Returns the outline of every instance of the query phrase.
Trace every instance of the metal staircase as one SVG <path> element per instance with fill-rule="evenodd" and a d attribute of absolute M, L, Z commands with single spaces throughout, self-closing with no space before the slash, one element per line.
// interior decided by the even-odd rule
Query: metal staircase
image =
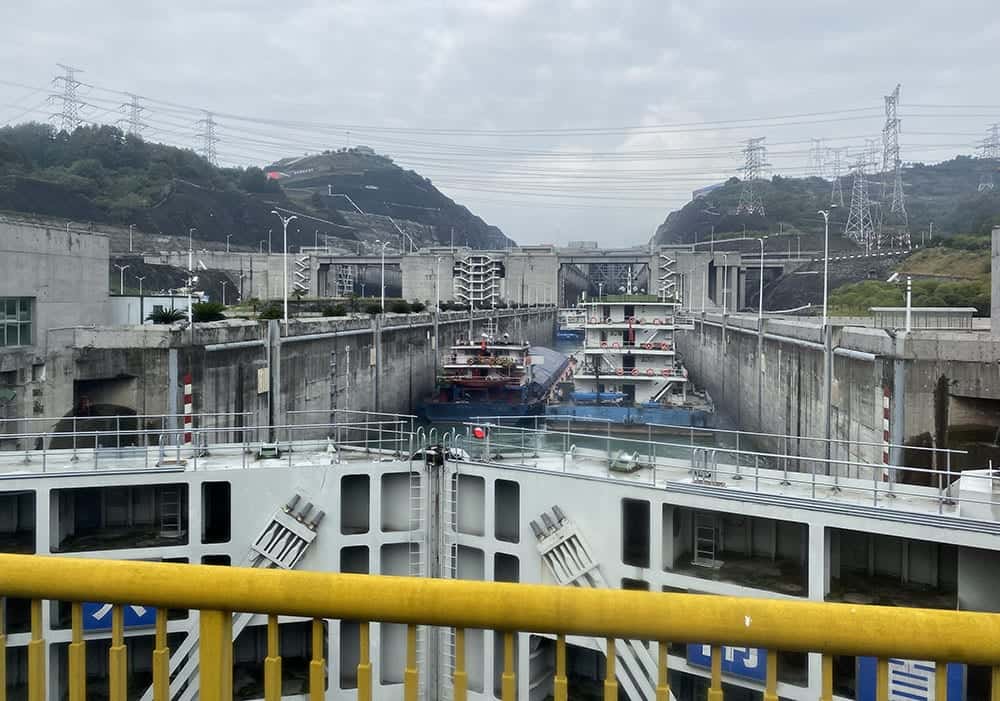
<path fill-rule="evenodd" d="M 558 506 L 553 506 L 551 515 L 544 511 L 540 516 L 543 526 L 532 520 L 530 525 L 537 539 L 537 546 L 542 558 L 557 583 L 561 585 L 597 588 L 609 588 L 597 562 L 593 558 L 590 548 L 575 524 L 569 521 Z M 632 701 L 642 701 L 656 698 L 657 666 L 649 650 L 642 641 L 620 639 L 615 641 L 617 679 L 621 688 Z M 598 651 L 604 649 L 605 643 L 603 639 L 593 638 L 591 641 Z M 671 691 L 671 701 L 676 701 Z"/>
<path fill-rule="evenodd" d="M 677 260 L 671 256 L 668 251 L 663 250 L 660 254 L 659 259 L 659 294 L 661 301 L 680 301 L 676 281 L 676 272 L 674 268 Z"/>
<path fill-rule="evenodd" d="M 351 265 L 336 265 L 336 295 L 339 297 L 347 297 L 353 293 L 355 276 L 355 266 Z"/>
<path fill-rule="evenodd" d="M 298 257 L 295 261 L 295 267 L 293 288 L 298 291 L 305 293 L 309 292 L 311 273 L 310 255 Z"/>
<path fill-rule="evenodd" d="M 316 531 L 325 514 L 322 510 L 313 511 L 313 504 L 308 502 L 300 506 L 302 498 L 297 493 L 292 499 L 274 514 L 251 546 L 248 554 L 241 566 L 266 569 L 271 568 L 294 569 L 317 536 Z M 198 685 L 199 618 L 197 613 L 192 611 L 185 640 L 173 652 L 170 659 L 170 701 L 190 701 L 198 696 Z M 254 614 L 248 613 L 233 614 L 232 635 L 234 641 L 249 623 Z M 141 697 L 141 701 L 152 701 L 153 691 L 151 686 Z"/>

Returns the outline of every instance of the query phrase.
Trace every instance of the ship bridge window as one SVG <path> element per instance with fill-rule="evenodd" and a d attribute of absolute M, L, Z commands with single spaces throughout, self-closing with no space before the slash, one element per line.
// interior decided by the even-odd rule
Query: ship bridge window
<path fill-rule="evenodd" d="M 75 552 L 182 545 L 188 543 L 188 484 L 125 485 L 91 488 L 77 488 L 57 489 L 51 492 L 51 511 L 56 517 L 51 544 L 53 552 Z"/>
<path fill-rule="evenodd" d="M 629 499 L 622 499 L 622 560 L 624 564 L 640 567 L 649 567 L 650 561 L 650 506 L 649 501 Z"/>
<path fill-rule="evenodd" d="M 495 480 L 495 536 L 497 540 L 514 543 L 519 542 L 519 484 L 513 481 L 505 480 Z"/>
<path fill-rule="evenodd" d="M 504 553 L 496 553 L 494 557 L 494 575 L 493 580 L 497 582 L 508 582 L 515 583 L 519 582 L 519 562 L 518 557 Z"/>
<path fill-rule="evenodd" d="M 0 552 L 8 553 L 31 554 L 36 553 L 35 512 L 35 493 L 31 491 L 0 492 Z"/>
<path fill-rule="evenodd" d="M 461 474 L 453 477 L 453 487 L 456 491 L 455 496 L 457 527 L 458 533 L 481 536 L 485 534 L 485 481 L 482 477 Z"/>
<path fill-rule="evenodd" d="M 370 494 L 370 481 L 368 475 L 347 475 L 342 478 L 341 485 L 341 533 L 347 535 L 362 534 L 369 532 Z"/>
<path fill-rule="evenodd" d="M 231 487 L 229 482 L 207 482 L 202 485 L 202 496 L 203 500 L 202 543 L 224 543 L 229 541 L 231 536 Z"/>

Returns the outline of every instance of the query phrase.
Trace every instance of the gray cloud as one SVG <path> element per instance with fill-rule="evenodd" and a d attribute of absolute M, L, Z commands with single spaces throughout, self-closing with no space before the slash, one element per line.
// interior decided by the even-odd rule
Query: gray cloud
<path fill-rule="evenodd" d="M 41 87 L 53 78 L 58 60 L 84 68 L 83 80 L 184 105 L 270 120 L 298 120 L 318 126 L 298 132 L 219 118 L 220 152 L 228 161 L 246 163 L 348 143 L 368 143 L 432 178 L 438 186 L 521 242 L 593 238 L 609 243 L 640 243 L 689 190 L 737 173 L 741 139 L 767 135 L 775 169 L 801 175 L 812 136 L 854 146 L 879 133 L 881 98 L 901 81 L 904 157 L 929 161 L 968 151 L 989 123 L 1000 120 L 1000 108 L 966 109 L 919 108 L 915 105 L 998 105 L 996 63 L 1000 18 L 993 2 L 961 0 L 947 4 L 884 2 L 682 2 L 675 0 L 385 0 L 381 2 L 224 0 L 124 3 L 117 0 L 4 0 L 0 12 L 6 40 L 0 45 L 0 79 Z M 858 107 L 875 108 L 862 119 L 843 114 L 746 128 L 644 133 L 506 135 L 379 131 L 378 127 L 450 130 L 523 130 L 704 122 L 830 111 Z M 150 138 L 197 145 L 192 124 L 197 116 L 149 103 Z M 0 124 L 39 101 L 29 90 L 0 85 Z M 593 152 L 648 155 L 583 158 Z M 84 91 L 93 98 L 111 99 L 110 93 Z M 105 101 L 103 120 L 117 116 Z M 43 119 L 49 106 L 30 116 Z"/>

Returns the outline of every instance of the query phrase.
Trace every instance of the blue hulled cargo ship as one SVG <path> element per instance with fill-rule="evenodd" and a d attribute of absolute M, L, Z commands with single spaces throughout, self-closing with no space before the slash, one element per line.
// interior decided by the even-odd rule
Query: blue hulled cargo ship
<path fill-rule="evenodd" d="M 679 301 L 646 295 L 624 294 L 584 304 L 584 344 L 581 362 L 574 363 L 567 382 L 561 384 L 557 393 L 558 401 L 550 402 L 545 413 L 557 422 L 557 417 L 585 421 L 606 421 L 626 427 L 655 425 L 667 430 L 673 427 L 711 427 L 714 423 L 714 408 L 707 393 L 696 390 L 690 383 L 687 371 L 677 356 L 674 335 L 680 321 L 676 312 Z"/>

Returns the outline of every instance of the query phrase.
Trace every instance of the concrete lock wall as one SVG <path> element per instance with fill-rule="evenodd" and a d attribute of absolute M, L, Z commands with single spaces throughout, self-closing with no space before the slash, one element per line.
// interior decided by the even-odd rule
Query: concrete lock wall
<path fill-rule="evenodd" d="M 239 288 L 239 281 L 242 274 L 243 298 L 255 297 L 259 299 L 281 299 L 284 281 L 283 270 L 284 256 L 278 253 L 272 255 L 256 253 L 196 250 L 191 257 L 196 276 L 201 269 L 220 270 L 229 273 Z M 170 251 L 143 255 L 143 261 L 148 264 L 170 265 L 182 269 L 188 269 L 188 251 Z M 294 284 L 295 260 L 300 254 L 289 251 L 287 258 L 287 272 L 289 289 Z M 315 280 L 314 273 L 311 280 Z"/>
<path fill-rule="evenodd" d="M 410 413 L 434 386 L 436 367 L 443 350 L 460 338 L 478 337 L 492 318 L 499 332 L 540 345 L 550 345 L 555 335 L 555 308 L 486 312 L 449 312 L 439 315 L 440 347 L 433 348 L 434 316 L 430 314 L 291 320 L 287 336 L 280 333 L 281 322 L 231 321 L 196 324 L 195 328 L 163 327 L 72 328 L 52 333 L 46 364 L 49 375 L 38 398 L 42 409 L 34 415 L 55 418 L 33 424 L 32 431 L 52 431 L 59 417 L 73 415 L 83 399 L 92 403 L 112 403 L 124 412 L 151 415 L 183 412 L 181 378 L 191 373 L 195 414 L 246 414 L 243 425 L 328 423 L 333 409 Z M 234 425 L 232 418 L 200 419 L 203 428 Z"/>
<path fill-rule="evenodd" d="M 823 354 L 818 329 L 814 338 L 801 340 L 817 345 L 813 348 L 780 340 L 780 330 L 774 322 L 767 324 L 760 357 L 756 331 L 732 325 L 729 317 L 724 327 L 721 316 L 707 315 L 706 323 L 695 321 L 695 328 L 677 333 L 677 345 L 694 383 L 708 390 L 724 423 L 749 431 L 804 437 L 824 437 L 825 431 Z M 881 363 L 835 356 L 831 389 L 831 438 L 845 442 L 833 445 L 830 459 L 868 463 L 881 462 L 882 410 Z M 824 442 L 761 437 L 760 445 L 776 451 L 783 450 L 817 458 L 826 458 Z M 867 474 L 864 469 L 842 465 L 837 468 L 841 475 Z M 810 470 L 810 465 L 794 465 L 790 469 Z M 815 464 L 815 468 L 825 474 L 826 466 Z"/>
<path fill-rule="evenodd" d="M 974 333 L 920 330 L 908 333 L 897 330 L 838 326 L 835 319 L 831 328 L 832 367 L 830 389 L 830 438 L 838 442 L 831 447 L 831 459 L 879 465 L 883 460 L 884 402 L 888 401 L 890 442 L 896 444 L 958 447 L 956 429 L 1000 425 L 1000 385 L 995 378 L 1000 351 L 1000 338 Z M 678 348 L 695 384 L 708 388 L 722 419 L 745 430 L 796 436 L 824 437 L 825 433 L 824 361 L 825 355 L 821 328 L 818 323 L 776 319 L 764 320 L 764 338 L 759 343 L 754 316 L 707 314 L 695 321 L 693 329 L 677 332 Z M 794 451 L 810 457 L 824 457 L 825 444 L 794 439 Z M 838 465 L 838 474 L 865 476 L 864 467 Z M 779 439 L 763 439 L 761 443 L 776 451 L 784 447 Z M 901 450 L 892 449 L 889 459 L 894 464 L 905 464 Z M 906 455 L 907 464 L 920 466 L 928 456 Z M 975 466 L 977 458 L 971 455 L 965 462 Z"/>
<path fill-rule="evenodd" d="M 0 420 L 43 415 L 46 410 L 44 399 L 47 371 L 44 361 L 49 330 L 80 323 L 84 320 L 108 323 L 110 311 L 108 270 L 109 240 L 106 235 L 80 232 L 14 221 L 0 220 L 0 297 L 32 298 L 32 342 L 28 345 L 0 347 Z M 19 429 L 5 421 L 0 427 L 0 433 L 11 433 Z"/>

